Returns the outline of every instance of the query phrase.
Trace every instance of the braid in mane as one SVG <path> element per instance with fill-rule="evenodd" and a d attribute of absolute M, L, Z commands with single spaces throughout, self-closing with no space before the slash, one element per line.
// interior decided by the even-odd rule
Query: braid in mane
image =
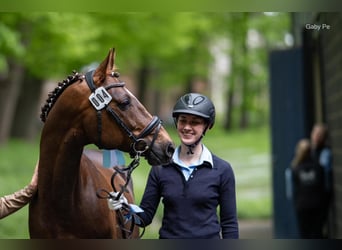
<path fill-rule="evenodd" d="M 41 113 L 40 117 L 43 123 L 44 122 L 45 122 L 50 111 L 53 106 L 63 91 L 70 85 L 80 79 L 84 77 L 84 76 L 79 74 L 79 73 L 74 70 L 72 75 L 69 75 L 66 79 L 61 82 L 59 82 L 57 87 L 52 91 L 48 94 L 48 99 L 47 99 L 45 104 L 41 109 Z"/>

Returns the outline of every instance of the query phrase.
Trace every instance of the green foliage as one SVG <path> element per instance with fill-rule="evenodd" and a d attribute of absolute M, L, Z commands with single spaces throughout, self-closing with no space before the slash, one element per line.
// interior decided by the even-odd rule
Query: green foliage
<path fill-rule="evenodd" d="M 24 51 L 24 49 L 20 42 L 20 34 L 14 30 L 13 29 L 12 24 L 13 18 L 14 16 L 7 14 L 0 14 L 0 52 L 1 50 L 0 59 L 0 72 L 4 72 L 7 71 L 7 57 L 14 57 L 22 55 Z"/>
<path fill-rule="evenodd" d="M 5 13 L 0 15 L 0 49 L 2 56 L 15 56 L 22 55 L 24 50 L 24 49 L 20 41 L 20 33 L 15 30 L 14 27 L 16 25 L 15 21 L 17 16 L 20 16 L 16 14 L 13 14 Z"/>
<path fill-rule="evenodd" d="M 191 73 L 195 75 L 206 76 L 210 59 L 208 48 L 209 43 L 215 38 L 227 37 L 240 40 L 240 44 L 244 42 L 239 35 L 243 31 L 240 17 L 246 13 L 219 13 L 173 12 L 168 14 L 153 12 L 140 12 L 136 13 L 126 12 L 111 13 L 55 12 L 31 12 L 27 13 L 0 13 L 0 36 L 4 41 L 0 42 L 0 48 L 5 47 L 4 56 L 9 55 L 10 51 L 20 54 L 24 60 L 26 67 L 38 76 L 45 77 L 63 74 L 70 71 L 75 67 L 80 67 L 100 58 L 110 47 L 115 46 L 120 54 L 122 65 L 138 66 L 142 56 L 148 56 L 156 70 L 160 76 L 166 75 L 175 76 L 175 72 L 180 76 Z M 268 44 L 279 43 L 288 27 L 284 13 L 274 17 L 266 16 L 259 13 L 250 16 L 249 27 L 254 28 L 261 32 Z M 45 72 L 40 69 L 44 64 Z M 238 33 L 232 35 L 233 30 Z M 234 59 L 239 60 L 240 56 Z"/>
<path fill-rule="evenodd" d="M 215 42 L 224 40 L 228 45 L 229 49 L 225 52 L 230 59 L 232 64 L 231 76 L 226 82 L 228 88 L 235 86 L 233 107 L 239 115 L 233 116 L 235 120 L 242 116 L 241 112 L 246 112 L 252 125 L 261 124 L 266 120 L 257 117 L 267 118 L 268 114 L 268 87 L 267 57 L 269 49 L 273 47 L 285 47 L 284 36 L 289 33 L 290 19 L 288 13 L 276 13 L 272 15 L 266 15 L 261 12 L 252 13 L 240 12 L 227 13 L 223 12 L 214 13 L 210 12 L 172 12 L 167 14 L 156 12 L 119 12 L 115 13 L 77 12 L 26 12 L 24 13 L 0 13 L 0 48 L 2 52 L 0 56 L 0 72 L 6 69 L 9 58 L 14 54 L 18 63 L 23 64 L 30 74 L 38 78 L 63 78 L 73 70 L 80 70 L 91 63 L 98 62 L 103 59 L 110 47 L 115 47 L 117 51 L 117 65 L 124 75 L 136 76 L 139 69 L 146 65 L 148 72 L 148 87 L 165 92 L 178 86 L 179 90 L 189 89 L 190 83 L 196 79 L 206 82 L 215 89 L 215 82 L 210 83 L 210 72 L 213 61 L 213 57 L 210 48 Z M 240 107 L 245 107 L 247 111 L 242 111 Z M 246 44 L 248 51 L 243 52 Z M 135 83 L 139 85 L 139 78 Z M 139 93 L 140 97 L 146 93 Z"/>
<path fill-rule="evenodd" d="M 96 28 L 96 24 L 94 19 L 90 18 L 88 14 L 82 13 L 62 13 L 49 12 L 45 13 L 32 13 L 26 17 L 27 21 L 31 25 L 27 25 L 23 33 L 27 42 L 27 54 L 25 58 L 25 63 L 34 75 L 42 77 L 54 77 L 69 73 L 74 69 L 78 69 L 82 67 L 86 61 L 90 62 L 98 57 L 94 57 L 99 51 L 99 45 L 92 42 L 99 37 L 100 32 Z M 107 51 L 102 51 L 103 55 L 106 55 Z"/>

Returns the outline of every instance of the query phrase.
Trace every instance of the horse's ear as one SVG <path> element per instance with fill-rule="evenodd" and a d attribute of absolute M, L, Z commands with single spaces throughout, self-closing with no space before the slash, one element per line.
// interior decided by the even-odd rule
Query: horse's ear
<path fill-rule="evenodd" d="M 95 71 L 94 76 L 94 78 L 99 78 L 97 79 L 101 82 L 105 81 L 106 75 L 110 75 L 112 71 L 114 66 L 115 54 L 115 48 L 111 48 L 107 56 Z M 96 79 L 95 81 L 97 82 Z"/>

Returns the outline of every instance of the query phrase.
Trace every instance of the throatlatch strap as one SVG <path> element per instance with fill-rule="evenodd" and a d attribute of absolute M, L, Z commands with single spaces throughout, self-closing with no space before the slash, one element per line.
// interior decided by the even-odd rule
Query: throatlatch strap
<path fill-rule="evenodd" d="M 93 81 L 93 77 L 95 70 L 91 70 L 93 71 L 88 71 L 85 75 L 86 81 L 92 93 L 93 92 L 94 92 L 96 88 Z"/>

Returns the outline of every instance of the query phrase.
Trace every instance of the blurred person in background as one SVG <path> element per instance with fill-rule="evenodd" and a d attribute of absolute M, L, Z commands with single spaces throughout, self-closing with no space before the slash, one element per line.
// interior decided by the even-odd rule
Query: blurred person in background
<path fill-rule="evenodd" d="M 297 144 L 294 158 L 291 164 L 293 187 L 293 199 L 300 236 L 300 238 L 306 239 L 323 238 L 324 214 L 323 210 L 325 205 L 324 203 L 325 199 L 324 184 L 324 173 L 323 169 L 311 156 L 311 149 L 310 140 L 306 139 L 301 139 Z"/>
<path fill-rule="evenodd" d="M 327 238 L 329 234 L 328 216 L 331 210 L 331 205 L 333 197 L 333 190 L 332 165 L 333 161 L 332 156 L 332 152 L 331 148 L 329 144 L 329 133 L 328 126 L 323 123 L 316 123 L 313 127 L 310 138 L 311 142 L 311 153 L 313 160 L 317 163 L 323 168 L 324 174 L 324 198 L 325 198 L 323 202 L 324 206 L 322 211 L 323 221 L 325 226 L 323 234 L 323 238 Z"/>
<path fill-rule="evenodd" d="M 299 229 L 301 238 L 328 238 L 327 226 L 327 222 L 332 196 L 332 155 L 331 150 L 327 143 L 328 139 L 328 130 L 325 124 L 318 123 L 313 126 L 309 139 L 302 139 L 297 143 L 294 157 L 291 164 L 291 168 L 286 169 L 285 175 L 286 179 L 287 197 L 293 200 Z"/>

